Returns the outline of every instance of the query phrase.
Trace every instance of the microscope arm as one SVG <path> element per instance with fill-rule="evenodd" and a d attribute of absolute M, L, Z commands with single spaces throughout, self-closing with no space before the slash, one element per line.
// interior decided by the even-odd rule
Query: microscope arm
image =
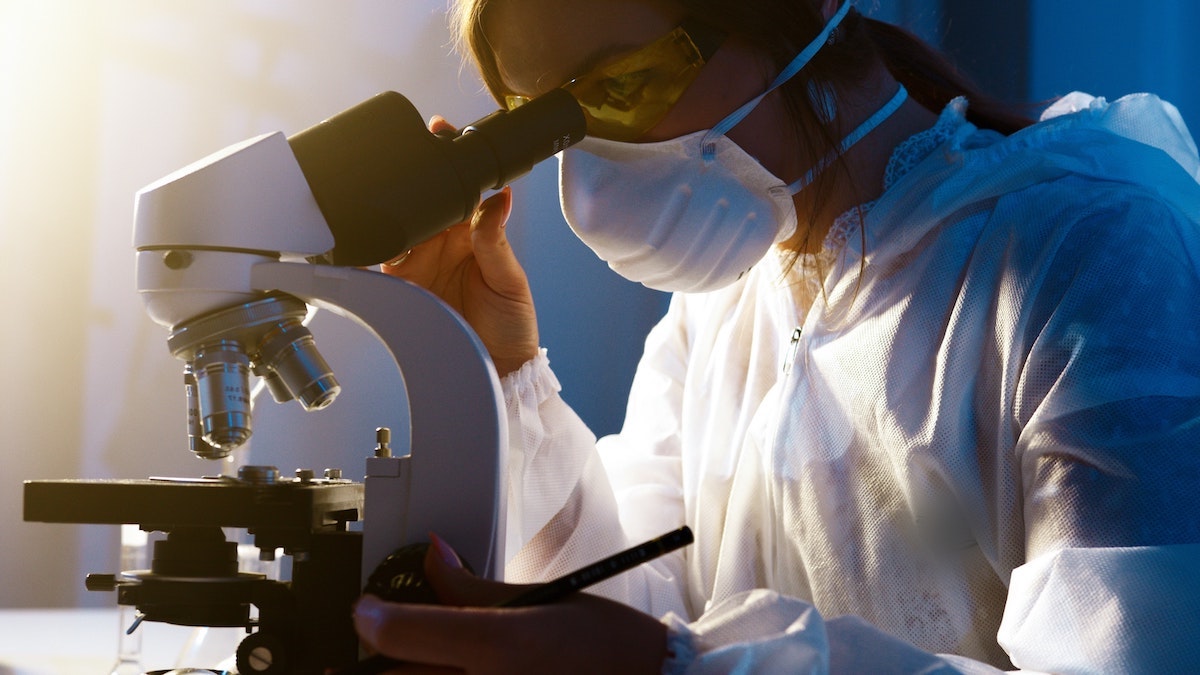
<path fill-rule="evenodd" d="M 379 337 L 396 361 L 409 399 L 411 438 L 402 432 L 395 435 L 398 455 L 405 454 L 407 440 L 412 450 L 406 457 L 383 461 L 369 459 L 364 513 L 363 578 L 390 552 L 407 544 L 427 541 L 430 532 L 446 540 L 483 577 L 501 579 L 505 560 L 506 473 L 507 427 L 497 373 L 482 343 L 462 317 L 429 292 L 410 283 L 375 272 L 353 268 L 266 261 L 252 266 L 251 283 L 255 290 L 288 292 L 320 308 L 352 319 Z"/>

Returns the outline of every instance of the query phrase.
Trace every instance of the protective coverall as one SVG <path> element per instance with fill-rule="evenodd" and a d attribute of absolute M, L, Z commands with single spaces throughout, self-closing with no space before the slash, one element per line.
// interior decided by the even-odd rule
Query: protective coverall
<path fill-rule="evenodd" d="M 503 380 L 510 425 L 510 543 L 509 580 L 528 581 L 560 574 L 686 523 L 697 534 L 694 546 L 606 582 L 596 591 L 663 617 L 671 629 L 671 672 L 824 672 L 828 669 L 990 672 L 990 666 L 1054 672 L 1171 672 L 1200 662 L 1200 172 L 1194 144 L 1173 107 L 1145 94 L 1111 102 L 1074 94 L 1055 105 L 1038 124 L 1006 137 L 965 122 L 966 101 L 952 101 L 935 126 L 895 149 L 881 198 L 839 217 L 820 254 L 789 267 L 784 252 L 774 251 L 731 287 L 707 294 L 677 294 L 650 335 L 634 380 L 623 431 L 598 441 L 562 401 L 545 353 Z"/>

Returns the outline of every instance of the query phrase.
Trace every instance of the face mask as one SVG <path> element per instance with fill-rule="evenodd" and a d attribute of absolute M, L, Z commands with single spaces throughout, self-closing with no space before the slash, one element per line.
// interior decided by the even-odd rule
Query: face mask
<path fill-rule="evenodd" d="M 675 292 L 704 292 L 719 289 L 737 280 L 766 254 L 772 245 L 793 236 L 797 222 L 792 196 L 808 185 L 838 154 L 832 153 L 800 179 L 789 186 L 766 170 L 759 162 L 726 137 L 726 133 L 746 117 L 765 96 L 799 72 L 823 46 L 851 7 L 847 1 L 808 46 L 782 71 L 765 92 L 732 113 L 712 129 L 657 143 L 628 143 L 588 137 L 560 155 L 560 200 L 565 218 L 577 236 L 618 274 L 654 289 Z M 902 86 L 893 99 L 842 141 L 838 152 L 843 152 L 885 120 L 903 103 L 905 93 Z"/>

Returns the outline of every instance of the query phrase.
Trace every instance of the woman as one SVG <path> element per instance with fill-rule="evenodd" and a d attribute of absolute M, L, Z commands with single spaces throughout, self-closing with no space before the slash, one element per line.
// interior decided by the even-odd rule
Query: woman
<path fill-rule="evenodd" d="M 596 441 L 564 404 L 543 352 L 525 276 L 503 238 L 511 197 L 506 190 L 486 201 L 475 216 L 384 270 L 428 287 L 459 309 L 481 335 L 503 379 L 511 426 L 510 531 L 522 548 L 505 570 L 517 582 L 549 578 L 686 523 L 697 533 L 695 545 L 598 586 L 566 603 L 518 610 L 401 606 L 364 598 L 355 615 L 369 647 L 409 662 L 401 673 L 447 668 L 479 672 L 924 672 L 928 669 L 1165 672 L 1197 660 L 1200 541 L 1200 233 L 1200 178 L 1194 145 L 1173 108 L 1145 95 L 1114 102 L 1068 96 L 1034 125 L 971 90 L 916 40 L 832 0 L 464 0 L 455 16 L 494 96 L 512 105 L 560 86 L 570 89 L 588 112 L 590 138 L 561 156 L 562 208 L 576 234 L 623 276 L 675 294 L 667 315 L 647 339 L 621 434 Z M 447 605 L 485 605 L 514 591 L 464 574 L 450 547 L 439 541 L 426 569 Z"/>

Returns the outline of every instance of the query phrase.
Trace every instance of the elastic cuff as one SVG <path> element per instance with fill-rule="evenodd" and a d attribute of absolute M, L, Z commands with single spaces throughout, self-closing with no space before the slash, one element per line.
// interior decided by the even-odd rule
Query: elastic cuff
<path fill-rule="evenodd" d="M 667 627 L 667 655 L 661 671 L 663 675 L 684 675 L 695 659 L 698 653 L 697 638 L 688 625 L 682 618 L 672 612 L 663 617 L 662 621 Z"/>
<path fill-rule="evenodd" d="M 540 348 L 537 355 L 525 363 L 518 369 L 506 375 L 500 380 L 502 392 L 507 403 L 516 400 L 528 400 L 531 396 L 535 405 L 539 405 L 548 398 L 561 390 L 561 385 L 550 368 L 546 348 Z"/>

